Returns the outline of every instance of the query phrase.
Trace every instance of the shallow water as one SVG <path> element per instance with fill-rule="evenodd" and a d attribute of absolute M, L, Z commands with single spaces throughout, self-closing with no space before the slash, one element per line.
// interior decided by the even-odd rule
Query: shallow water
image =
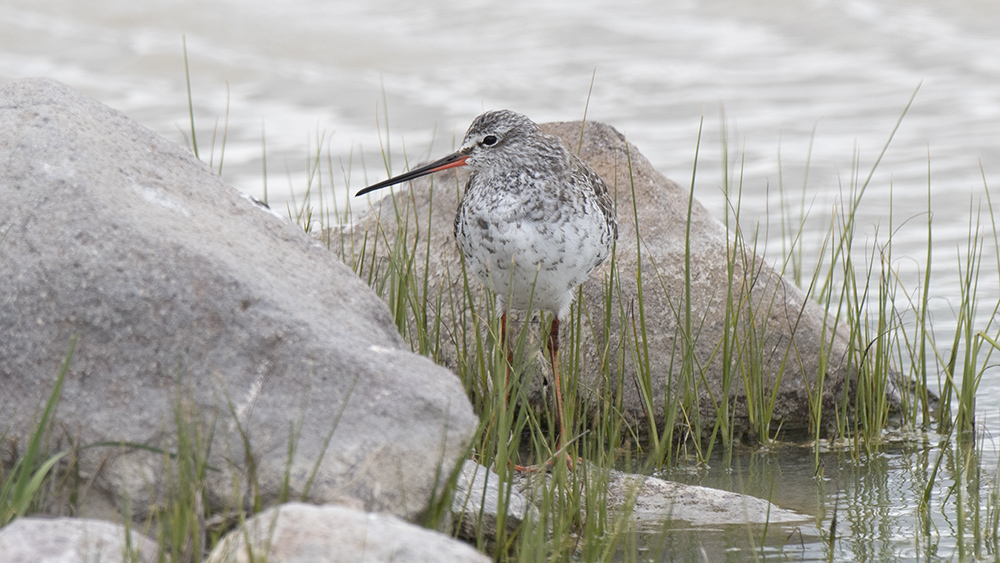
<path fill-rule="evenodd" d="M 708 561 L 746 561 L 756 554 L 769 561 L 908 561 L 961 560 L 973 556 L 992 559 L 996 552 L 995 533 L 991 540 L 987 506 L 996 505 L 986 497 L 995 489 L 996 462 L 995 447 L 984 448 L 992 454 L 979 459 L 972 448 L 954 446 L 940 450 L 941 436 L 930 434 L 908 436 L 882 450 L 853 459 L 847 449 L 824 447 L 819 457 L 819 472 L 811 448 L 797 445 L 780 445 L 772 450 L 736 453 L 728 467 L 719 454 L 707 464 L 664 470 L 658 476 L 687 483 L 738 491 L 768 499 L 780 506 L 813 516 L 814 520 L 800 525 L 763 527 L 731 526 L 708 533 L 701 529 L 668 529 L 661 535 L 653 534 L 647 547 L 649 559 L 662 561 L 679 560 Z M 925 510 L 921 505 L 929 487 L 930 492 Z M 941 461 L 937 474 L 931 477 L 940 456 Z M 965 487 L 954 488 L 958 481 Z"/>
<path fill-rule="evenodd" d="M 388 146 L 393 169 L 448 151 L 473 117 L 485 108 L 510 107 L 541 121 L 581 119 L 593 76 L 587 118 L 614 124 L 667 176 L 689 186 L 699 150 L 695 194 L 720 218 L 727 207 L 722 191 L 722 130 L 729 142 L 730 177 L 740 179 L 743 230 L 771 215 L 768 253 L 780 257 L 779 186 L 812 209 L 803 234 L 807 252 L 820 242 L 839 194 L 865 179 L 914 91 L 917 95 L 869 185 L 859 215 L 857 244 L 872 252 L 874 231 L 893 232 L 893 266 L 917 279 L 926 254 L 926 210 L 932 208 L 934 221 L 933 319 L 940 335 L 954 329 L 959 257 L 969 234 L 969 206 L 983 205 L 983 184 L 997 184 L 1000 162 L 1000 4 L 983 0 L 622 1 L 611 7 L 599 2 L 439 2 L 292 0 L 280 3 L 260 0 L 131 2 L 121 1 L 7 0 L 0 12 L 0 83 L 23 76 L 52 77 L 116 108 L 180 144 L 190 138 L 182 38 L 186 36 L 200 155 L 219 167 L 223 125 L 227 126 L 222 174 L 244 192 L 264 196 L 263 153 L 267 155 L 267 197 L 278 210 L 304 195 L 310 153 L 320 144 L 333 172 L 321 180 L 341 197 L 387 175 L 379 147 Z M 818 515 L 820 529 L 828 527 L 832 506 L 858 497 L 873 508 L 856 510 L 833 550 L 835 560 L 916 559 L 923 547 L 909 548 L 914 496 L 906 491 L 914 456 L 936 456 L 932 440 L 883 452 L 861 463 L 828 453 L 824 480 L 813 479 L 811 466 L 783 448 L 777 455 L 741 458 L 730 473 L 715 468 L 697 477 L 705 484 L 754 491 L 752 476 L 770 463 L 781 477 L 775 502 Z M 990 433 L 1000 428 L 1000 380 L 995 369 L 985 376 L 979 392 L 979 423 Z M 978 293 L 986 316 L 1000 295 L 996 265 L 986 259 Z M 942 556 L 953 551 L 955 532 L 936 520 Z M 807 541 L 806 560 L 830 555 Z M 982 469 L 995 474 L 995 454 Z"/>

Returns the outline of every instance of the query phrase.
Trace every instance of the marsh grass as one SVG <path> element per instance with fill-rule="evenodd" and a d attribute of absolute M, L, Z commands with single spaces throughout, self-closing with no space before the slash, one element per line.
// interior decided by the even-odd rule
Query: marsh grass
<path fill-rule="evenodd" d="M 985 227 L 975 219 L 983 210 L 970 209 L 969 245 L 960 256 L 961 280 L 957 330 L 943 341 L 930 322 L 932 221 L 926 223 L 928 248 L 922 276 L 916 285 L 899 270 L 892 239 L 899 228 L 890 210 L 887 229 L 861 233 L 858 214 L 875 174 L 913 100 L 912 96 L 873 163 L 863 168 L 861 155 L 855 155 L 846 198 L 831 212 L 826 233 L 815 257 L 803 255 L 805 221 L 814 219 L 805 208 L 805 182 L 796 208 L 782 187 L 782 267 L 810 296 L 825 306 L 827 326 L 847 333 L 854 393 L 840 395 L 834 420 L 822 419 L 822 393 L 831 342 L 825 342 L 818 378 L 810 393 L 810 431 L 816 474 L 823 474 L 819 456 L 833 445 L 857 461 L 887 448 L 886 433 L 960 430 L 967 437 L 961 475 L 979 474 L 970 453 L 982 446 L 974 437 L 976 391 L 1000 338 L 991 316 L 985 323 L 977 322 L 977 286 L 986 248 L 996 254 L 996 228 L 990 204 Z M 737 276 L 752 278 L 759 265 L 752 257 L 766 254 L 766 225 L 746 232 L 740 216 L 742 174 L 729 174 L 728 148 L 723 148 L 724 190 L 730 195 L 726 224 L 733 237 L 728 270 L 731 282 L 726 301 L 726 337 L 719 343 L 725 392 L 713 397 L 715 420 L 703 420 L 694 402 L 704 383 L 691 351 L 702 321 L 690 307 L 690 294 L 674 297 L 682 347 L 679 369 L 669 370 L 678 380 L 667 388 L 665 424 L 654 423 L 646 313 L 642 296 L 658 283 L 639 274 L 634 309 L 626 312 L 614 297 L 621 276 L 612 253 L 610 272 L 604 280 L 606 319 L 613 313 L 631 321 L 621 325 L 620 348 L 604 351 L 606 378 L 632 378 L 649 415 L 645 428 L 635 429 L 620 414 L 621 397 L 606 392 L 595 416 L 583 423 L 579 403 L 568 406 L 575 449 L 600 468 L 636 466 L 643 472 L 690 457 L 703 463 L 721 446 L 726 465 L 739 445 L 729 390 L 741 385 L 748 404 L 752 437 L 763 447 L 780 443 L 783 434 L 772 418 L 780 378 L 767 380 L 762 342 L 768 326 L 747 317 L 768 318 L 759 312 L 778 305 L 773 301 L 750 302 Z M 508 479 L 507 465 L 518 451 L 535 460 L 555 459 L 552 496 L 543 498 L 543 519 L 556 530 L 580 530 L 586 519 L 578 520 L 576 508 L 556 501 L 585 491 L 576 487 L 581 474 L 565 473 L 550 447 L 555 442 L 541 412 L 511 407 L 524 401 L 521 377 L 526 344 L 536 352 L 538 343 L 518 333 L 513 379 L 501 385 L 495 375 L 504 371 L 505 360 L 492 345 L 498 329 L 490 298 L 463 271 L 447 273 L 463 280 L 461 296 L 430 295 L 431 285 L 415 264 L 421 239 L 408 230 L 401 233 L 375 233 L 394 244 L 387 269 L 377 270 L 374 249 L 363 259 L 347 260 L 391 306 L 402 334 L 410 338 L 413 350 L 436 357 L 446 346 L 433 339 L 454 334 L 459 356 L 454 367 L 485 422 L 473 455 Z M 586 319 L 587 304 L 578 298 L 568 325 L 567 395 L 572 397 L 582 332 L 595 326 Z M 982 532 L 983 508 L 989 523 L 998 521 L 995 496 L 976 500 L 973 514 L 959 508 L 958 517 Z M 412 229 L 404 190 L 393 196 L 396 224 Z M 519 558 L 540 552 L 563 553 L 550 537 L 547 548 L 519 546 Z M 948 431 L 939 445 L 941 455 L 956 443 Z M 450 319 L 448 327 L 423 328 L 442 316 Z M 697 152 L 690 186 L 693 194 L 698 163 Z M 689 250 L 683 267 L 686 277 L 691 273 Z M 524 330 L 537 330 L 545 321 L 525 324 Z M 782 363 L 793 361 L 791 349 L 785 351 Z M 627 545 L 626 534 L 609 540 Z M 963 491 L 980 487 L 966 480 Z M 633 374 L 622 375 L 624 366 L 633 366 Z M 353 256 L 341 242 L 345 257 Z M 405 297 L 395 292 L 407 287 Z"/>
<path fill-rule="evenodd" d="M 397 228 L 390 233 L 379 228 L 356 237 L 341 235 L 353 221 L 350 183 L 353 154 L 340 161 L 326 150 L 325 135 L 319 133 L 305 160 L 306 186 L 297 186 L 286 209 L 289 219 L 333 250 L 387 303 L 399 331 L 416 352 L 448 364 L 460 379 L 481 421 L 468 455 L 496 472 L 500 489 L 499 535 L 492 541 L 478 528 L 475 545 L 499 561 L 634 561 L 672 550 L 668 523 L 659 535 L 638 532 L 630 520 L 630 501 L 610 512 L 607 485 L 613 467 L 645 473 L 685 465 L 730 464 L 748 452 L 780 452 L 784 446 L 782 428 L 771 419 L 779 380 L 767 380 L 763 346 L 766 323 L 755 322 L 773 301 L 751 301 L 746 284 L 767 253 L 768 225 L 750 224 L 741 216 L 743 157 L 732 158 L 723 124 L 723 187 L 727 201 L 726 226 L 731 235 L 727 272 L 730 282 L 725 299 L 725 336 L 717 346 L 723 367 L 723 392 L 711 396 L 715 419 L 703 419 L 697 402 L 705 384 L 693 351 L 703 320 L 692 309 L 690 231 L 687 236 L 684 269 L 686 295 L 670 297 L 677 324 L 678 366 L 671 366 L 662 424 L 656 422 L 644 292 L 663 290 L 661 280 L 618 270 L 617 247 L 612 253 L 600 303 L 588 303 L 581 291 L 565 324 L 562 362 L 566 397 L 576 397 L 587 332 L 603 327 L 591 341 L 623 343 L 598 351 L 600 370 L 618 384 L 605 387 L 589 411 L 573 400 L 565 405 L 570 455 L 588 460 L 570 471 L 564 452 L 556 452 L 551 408 L 531 402 L 531 374 L 540 368 L 540 334 L 551 320 L 544 315 L 524 318 L 511 334 L 512 363 L 497 344 L 500 329 L 493 299 L 462 266 L 435 282 L 429 274 L 431 216 L 418 216 L 411 191 L 393 192 L 390 207 Z M 936 457 L 924 456 L 916 518 L 922 524 L 915 540 L 923 556 L 937 557 L 939 512 L 953 519 L 957 557 L 997 555 L 1000 548 L 1000 484 L 979 466 L 987 439 L 976 435 L 976 393 L 993 351 L 1000 347 L 1000 331 L 994 322 L 1000 302 L 985 323 L 977 320 L 977 291 L 984 262 L 1000 264 L 995 217 L 984 178 L 987 223 L 971 212 L 967 244 L 960 256 L 961 281 L 955 333 L 943 337 L 934 330 L 930 310 L 933 229 L 928 174 L 926 237 L 927 254 L 918 283 L 900 272 L 891 245 L 896 223 L 874 233 L 862 249 L 857 213 L 876 170 L 909 106 L 909 102 L 877 158 L 863 175 L 860 155 L 855 155 L 846 197 L 830 214 L 819 250 L 806 254 L 803 242 L 811 212 L 806 207 L 809 161 L 798 198 L 780 183 L 780 269 L 824 307 L 828 327 L 848 333 L 855 394 L 842 394 L 834 420 L 823 419 L 822 398 L 830 342 L 825 342 L 819 372 L 810 394 L 810 447 L 820 506 L 841 507 L 841 498 L 829 499 L 822 486 L 825 460 L 838 451 L 853 465 L 875 458 L 888 447 L 888 433 L 936 436 Z M 224 532 L 248 518 L 239 499 L 221 510 L 206 506 L 204 493 L 216 420 L 205 425 L 179 390 L 175 410 L 177 451 L 162 452 L 169 488 L 147 531 L 161 542 L 161 560 L 199 561 Z M 67 478 L 52 471 L 68 453 L 46 454 L 44 444 L 72 350 L 27 450 L 0 479 L 0 524 L 38 509 L 46 481 L 65 485 Z M 526 462 L 545 467 L 529 491 L 540 515 L 508 534 L 505 527 L 510 496 L 519 481 L 512 466 Z M 816 519 L 828 533 L 818 545 L 823 559 L 841 559 L 845 525 L 821 509 Z M 634 384 L 648 415 L 642 428 L 629 423 L 622 414 L 622 390 Z M 426 526 L 442 526 L 453 491 L 454 475 L 440 475 L 449 484 L 427 513 Z M 761 532 L 746 527 L 744 550 L 760 561 L 767 558 L 768 527 Z M 749 415 L 750 430 L 738 428 L 731 390 L 743 388 Z M 622 300 L 622 277 L 637 275 L 637 300 Z M 382 156 L 387 172 L 392 172 L 387 117 Z M 701 140 L 700 126 L 689 190 L 694 196 Z M 193 109 L 190 102 L 191 148 L 200 159 Z M 261 130 L 265 204 L 268 197 L 267 154 Z M 226 134 L 223 126 L 217 172 L 221 173 Z M 215 163 L 217 123 L 208 160 Z M 840 521 L 859 518 L 844 506 Z M 458 183 L 434 187 L 461 193 Z M 900 396 L 898 406 L 885 399 L 890 391 Z M 623 319 L 612 339 L 612 318 Z M 253 513 L 264 508 L 254 493 Z M 640 209 L 633 208 L 637 235 Z M 255 478 L 251 467 L 248 486 L 253 490 Z M 615 194 L 635 187 L 613 186 Z M 438 284 L 460 290 L 438 291 Z M 780 361 L 792 360 L 790 348 Z"/>
<path fill-rule="evenodd" d="M 58 463 L 71 452 L 66 450 L 50 455 L 46 451 L 55 414 L 61 395 L 64 382 L 76 345 L 75 336 L 69 346 L 69 351 L 56 379 L 50 396 L 30 438 L 26 452 L 22 455 L 15 452 L 13 462 L 9 470 L 0 459 L 0 528 L 14 519 L 39 510 L 45 500 L 43 486 Z M 5 441 L 6 436 L 0 435 L 0 442 Z"/>

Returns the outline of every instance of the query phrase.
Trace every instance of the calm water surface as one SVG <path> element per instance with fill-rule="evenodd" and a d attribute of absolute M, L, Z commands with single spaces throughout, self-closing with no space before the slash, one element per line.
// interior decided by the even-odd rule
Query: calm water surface
<path fill-rule="evenodd" d="M 510 107 L 541 121 L 581 119 L 593 76 L 588 118 L 617 126 L 666 176 L 689 186 L 702 122 L 696 194 L 719 218 L 727 209 L 721 189 L 723 136 L 728 140 L 732 177 L 741 178 L 743 228 L 778 214 L 780 186 L 810 207 L 803 244 L 814 249 L 828 225 L 829 211 L 856 177 L 866 177 L 912 94 L 917 95 L 866 191 L 856 242 L 870 252 L 876 227 L 882 236 L 893 229 L 893 267 L 916 277 L 926 254 L 926 209 L 934 210 L 933 319 L 942 335 L 954 328 L 958 258 L 968 237 L 971 205 L 987 209 L 983 187 L 1000 181 L 1000 3 L 985 0 L 707 1 L 440 2 L 288 0 L 160 1 L 6 0 L 0 14 L 0 84 L 25 75 L 55 78 L 123 112 L 180 144 L 190 138 L 182 45 L 186 36 L 201 156 L 218 166 L 222 124 L 228 123 L 223 175 L 244 192 L 263 196 L 262 151 L 266 141 L 268 199 L 279 209 L 304 195 L 309 155 L 320 146 L 334 168 L 332 188 L 340 197 L 386 175 L 380 147 L 388 146 L 393 170 L 449 150 L 474 116 L 488 108 Z M 937 457 L 933 439 L 857 461 L 827 453 L 824 478 L 813 478 L 811 458 L 789 452 L 740 458 L 730 472 L 714 467 L 694 476 L 703 483 L 754 493 L 817 516 L 819 528 L 829 527 L 833 506 L 840 502 L 843 540 L 833 548 L 836 560 L 924 559 L 924 547 L 914 545 L 914 469 Z M 979 387 L 979 420 L 988 434 L 1000 428 L 1000 378 L 991 370 Z M 996 265 L 986 260 L 978 293 L 987 315 L 1000 294 Z M 942 539 L 940 556 L 948 557 L 956 544 L 946 508 L 932 524 Z M 827 558 L 819 543 L 804 541 L 803 559 Z M 780 256 L 780 233 L 772 228 L 767 252 Z M 995 475 L 996 455 L 981 462 L 983 475 Z M 876 551 L 860 556 L 853 545 Z M 766 475 L 758 489 L 753 475 Z M 213 128 L 220 132 L 212 152 Z"/>
<path fill-rule="evenodd" d="M 663 471 L 659 476 L 682 482 L 742 492 L 769 499 L 780 506 L 814 516 L 812 521 L 797 525 L 764 527 L 730 526 L 714 530 L 673 528 L 652 536 L 646 547 L 649 561 L 748 561 L 757 557 L 769 561 L 914 561 L 967 560 L 977 554 L 984 560 L 994 560 L 997 546 L 986 539 L 989 531 L 986 495 L 995 493 L 996 455 L 978 457 L 972 448 L 961 447 L 937 448 L 941 435 L 911 436 L 878 452 L 853 458 L 848 451 L 825 448 L 819 457 L 819 473 L 811 448 L 795 445 L 779 446 L 772 450 L 737 454 L 728 468 L 719 455 L 702 466 L 691 464 Z M 929 491 L 928 511 L 921 508 L 923 496 Z"/>

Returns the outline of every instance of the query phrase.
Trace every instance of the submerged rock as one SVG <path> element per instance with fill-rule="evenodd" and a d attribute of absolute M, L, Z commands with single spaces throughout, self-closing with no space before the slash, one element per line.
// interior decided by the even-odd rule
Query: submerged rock
<path fill-rule="evenodd" d="M 804 523 L 812 518 L 788 509 L 781 508 L 766 500 L 751 496 L 718 489 L 684 484 L 648 476 L 628 474 L 612 470 L 609 478 L 608 497 L 610 510 L 630 510 L 631 518 L 642 528 L 661 530 L 667 520 L 671 522 L 671 528 L 677 528 L 679 524 L 690 526 L 720 526 L 727 525 Z"/>
<path fill-rule="evenodd" d="M 642 531 L 676 530 L 691 527 L 709 527 L 769 524 L 803 524 L 813 517 L 780 507 L 766 500 L 748 495 L 701 486 L 685 484 L 644 475 L 627 473 L 612 469 L 604 470 L 591 466 L 584 470 L 582 461 L 574 471 L 573 479 L 583 479 L 576 484 L 582 497 L 588 496 L 587 487 L 597 487 L 593 494 L 599 506 L 606 506 L 611 518 L 624 514 Z M 527 499 L 546 499 L 545 487 L 552 487 L 552 476 L 544 472 L 516 474 L 514 481 L 515 488 Z"/>
<path fill-rule="evenodd" d="M 478 421 L 456 376 L 407 349 L 387 309 L 341 261 L 295 226 L 261 209 L 182 149 L 109 108 L 50 80 L 19 80 L 0 88 L 0 317 L 0 413 L 4 445 L 27 444 L 75 338 L 76 343 L 51 432 L 50 450 L 106 442 L 121 443 L 78 450 L 79 479 L 95 484 L 88 491 L 141 519 L 164 504 L 177 477 L 172 452 L 203 465 L 207 505 L 229 507 L 288 496 L 319 502 L 342 501 L 411 518 L 421 515 L 463 453 Z M 97 506 L 101 499 L 83 499 L 84 506 Z"/>

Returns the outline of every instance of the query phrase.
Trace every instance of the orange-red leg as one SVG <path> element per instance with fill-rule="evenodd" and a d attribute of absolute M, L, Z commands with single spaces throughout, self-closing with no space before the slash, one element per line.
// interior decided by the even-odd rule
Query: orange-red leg
<path fill-rule="evenodd" d="M 552 372 L 556 404 L 556 411 L 558 429 L 557 444 L 557 451 L 561 451 L 565 446 L 565 438 L 566 434 L 564 418 L 565 414 L 562 397 L 558 355 L 559 347 L 559 318 L 554 316 L 547 340 L 547 346 Z M 532 472 L 539 469 L 533 466 L 529 467 L 515 465 L 514 470 L 524 472 Z M 571 470 L 574 465 L 574 458 L 568 454 L 564 453 L 567 457 L 568 465 Z M 501 330 L 505 325 L 505 318 L 501 317 Z"/>
<path fill-rule="evenodd" d="M 560 373 L 558 368 L 559 364 L 558 356 L 559 346 L 559 321 L 558 316 L 554 316 L 547 341 L 553 380 L 554 380 L 558 430 L 557 450 L 561 450 L 564 445 L 565 435 L 564 410 L 562 397 Z"/>

